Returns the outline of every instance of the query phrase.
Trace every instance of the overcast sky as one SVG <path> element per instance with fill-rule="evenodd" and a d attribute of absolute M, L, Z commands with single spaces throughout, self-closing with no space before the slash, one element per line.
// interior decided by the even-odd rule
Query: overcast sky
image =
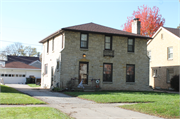
<path fill-rule="evenodd" d="M 1 18 L 0 25 L 0 51 L 8 45 L 14 42 L 20 42 L 26 45 L 30 45 L 37 48 L 41 53 L 42 47 L 40 43 L 37 43 L 41 40 L 52 33 L 64 27 L 66 27 L 80 24 L 92 22 L 106 26 L 122 30 L 122 26 L 126 21 L 128 16 L 132 16 L 132 13 L 138 9 L 138 6 L 146 5 L 150 7 L 156 6 L 160 8 L 160 13 L 165 20 L 165 27 L 169 27 L 176 28 L 180 23 L 180 5 L 179 0 L 119 0 L 0 0 L 0 14 Z"/>

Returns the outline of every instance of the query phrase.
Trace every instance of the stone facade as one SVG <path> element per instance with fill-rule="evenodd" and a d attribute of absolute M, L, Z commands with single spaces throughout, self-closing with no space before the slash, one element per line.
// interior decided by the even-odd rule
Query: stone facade
<path fill-rule="evenodd" d="M 76 77 L 78 80 L 79 74 L 79 62 L 88 62 L 89 64 L 88 81 L 88 85 L 91 85 L 91 79 L 100 79 L 100 85 L 101 89 L 106 90 L 149 90 L 149 81 L 148 76 L 149 78 L 148 71 L 149 63 L 147 55 L 147 49 L 146 45 L 147 41 L 146 39 L 135 38 L 135 50 L 133 53 L 127 52 L 127 41 L 128 37 L 116 36 L 112 36 L 112 50 L 114 50 L 114 57 L 103 57 L 104 43 L 104 41 L 105 35 L 101 34 L 97 34 L 89 33 L 89 36 L 88 49 L 81 49 L 80 46 L 80 32 L 65 31 L 65 49 L 61 51 L 61 73 L 60 77 L 61 85 L 64 89 L 66 86 L 66 84 L 69 79 Z M 103 63 L 112 63 L 113 65 L 113 75 L 112 82 L 103 82 Z M 130 83 L 126 82 L 126 64 L 134 64 L 135 66 L 135 82 Z M 86 58 L 82 58 L 82 54 L 86 54 Z"/>
<path fill-rule="evenodd" d="M 49 53 L 47 53 L 47 42 L 43 43 L 42 68 L 42 87 L 50 88 L 52 84 L 55 88 L 57 85 L 62 88 L 67 88 L 67 82 L 72 78 L 76 78 L 76 85 L 78 84 L 79 72 L 79 62 L 88 62 L 88 84 L 83 84 L 86 86 L 91 86 L 92 84 L 91 79 L 100 79 L 100 88 L 103 90 L 150 90 L 149 85 L 149 59 L 147 56 L 147 39 L 135 38 L 135 45 L 134 52 L 127 52 L 127 43 L 128 37 L 122 36 L 112 36 L 112 50 L 114 50 L 114 57 L 103 56 L 104 44 L 105 35 L 103 34 L 92 33 L 88 33 L 89 40 L 88 41 L 88 49 L 80 49 L 80 32 L 76 31 L 65 31 L 61 35 L 54 37 L 54 51 L 52 51 L 52 38 L 49 42 Z M 103 63 L 113 63 L 112 82 L 103 82 Z M 135 64 L 135 82 L 126 82 L 126 64 Z M 54 70 L 53 82 L 51 82 L 51 69 L 52 65 L 54 67 L 53 72 Z M 48 64 L 48 73 L 44 75 L 45 64 Z M 57 61 L 59 61 L 59 69 L 57 69 Z M 86 58 L 81 57 L 84 54 L 86 54 Z M 63 43 L 62 41 L 62 35 L 63 36 Z M 64 44 L 62 48 L 62 43 Z"/>
<path fill-rule="evenodd" d="M 150 84 L 153 88 L 157 88 L 166 89 L 170 88 L 170 85 L 168 81 L 167 83 L 168 76 L 167 72 L 169 69 L 173 70 L 171 74 L 174 75 L 179 74 L 180 64 L 180 38 L 179 38 L 170 32 L 163 28 L 161 28 L 158 32 L 153 38 L 153 40 L 149 43 L 147 48 L 149 52 L 150 51 L 151 51 L 150 70 L 149 74 Z M 168 59 L 168 47 L 173 47 L 173 59 Z M 157 77 L 154 77 L 154 70 L 157 70 Z"/>

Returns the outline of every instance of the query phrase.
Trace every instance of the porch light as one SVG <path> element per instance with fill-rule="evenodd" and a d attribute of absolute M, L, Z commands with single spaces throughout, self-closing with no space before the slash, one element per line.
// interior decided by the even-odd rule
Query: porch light
<path fill-rule="evenodd" d="M 87 57 L 85 56 L 87 55 L 83 53 L 83 58 Z"/>

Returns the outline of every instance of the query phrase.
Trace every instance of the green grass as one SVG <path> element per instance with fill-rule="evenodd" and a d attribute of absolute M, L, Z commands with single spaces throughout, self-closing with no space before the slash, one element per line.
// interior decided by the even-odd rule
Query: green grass
<path fill-rule="evenodd" d="M 40 87 L 40 85 L 32 84 L 27 84 L 28 86 L 33 87 Z"/>
<path fill-rule="evenodd" d="M 22 93 L 14 89 L 7 86 L 1 85 L 0 84 L 1 89 L 0 98 L 0 104 L 10 104 L 8 105 L 13 104 L 46 104 L 46 103 L 42 101 L 29 96 Z"/>
<path fill-rule="evenodd" d="M 104 91 L 100 92 L 65 92 L 66 94 L 79 97 L 80 98 L 91 100 L 92 100 L 98 103 L 139 103 L 137 104 L 131 105 L 127 105 L 119 106 L 122 108 L 128 109 L 157 116 L 168 118 L 180 118 L 179 112 L 180 110 L 180 99 L 178 94 L 159 93 L 157 92 L 139 92 L 121 91 L 115 91 L 113 92 Z"/>
<path fill-rule="evenodd" d="M 65 114 L 61 112 L 56 109 L 48 107 L 1 107 L 0 110 L 1 114 L 0 112 L 0 117 L 3 119 L 15 119 L 13 118 L 18 119 L 72 119 L 72 118 Z"/>

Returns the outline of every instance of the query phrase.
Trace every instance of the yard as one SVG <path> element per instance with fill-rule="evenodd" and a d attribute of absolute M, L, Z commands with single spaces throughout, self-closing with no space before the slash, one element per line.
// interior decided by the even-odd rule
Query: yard
<path fill-rule="evenodd" d="M 25 119 L 72 119 L 72 118 L 56 109 L 48 107 L 5 107 L 7 108 L 0 107 L 0 117 L 4 119 L 6 118 L 10 118 Z"/>
<path fill-rule="evenodd" d="M 178 118 L 180 117 L 179 112 L 180 111 L 179 108 L 180 104 L 179 95 L 177 94 L 160 93 L 156 92 L 140 92 L 122 91 L 113 91 L 115 92 L 109 91 L 103 91 L 99 92 L 66 92 L 64 93 L 72 96 L 76 96 L 80 98 L 86 99 L 94 101 L 98 103 L 137 103 L 139 104 L 129 105 L 124 105 L 119 107 L 123 108 L 136 111 L 156 116 L 158 116 L 166 118 Z"/>
<path fill-rule="evenodd" d="M 40 87 L 40 85 L 32 84 L 27 84 L 28 86 L 33 87 Z"/>
<path fill-rule="evenodd" d="M 0 107 L 0 117 L 4 119 L 8 118 L 17 118 L 24 119 L 22 118 L 30 119 L 35 118 L 39 119 L 43 118 L 44 119 L 48 118 L 65 119 L 70 119 L 72 118 L 65 114 L 60 111 L 50 107 Z M 7 86 L 1 85 L 0 86 L 0 92 L 1 90 L 0 97 L 0 104 L 3 105 L 16 105 L 39 104 L 46 104 L 46 103 L 42 101 L 29 96 L 22 93 L 14 89 Z"/>
<path fill-rule="evenodd" d="M 1 85 L 0 84 L 1 88 L 0 99 L 0 104 L 6 104 L 10 105 L 15 104 L 13 105 L 22 104 L 46 104 L 46 103 L 42 101 L 29 96 L 22 93 L 14 89 L 7 86 Z"/>

